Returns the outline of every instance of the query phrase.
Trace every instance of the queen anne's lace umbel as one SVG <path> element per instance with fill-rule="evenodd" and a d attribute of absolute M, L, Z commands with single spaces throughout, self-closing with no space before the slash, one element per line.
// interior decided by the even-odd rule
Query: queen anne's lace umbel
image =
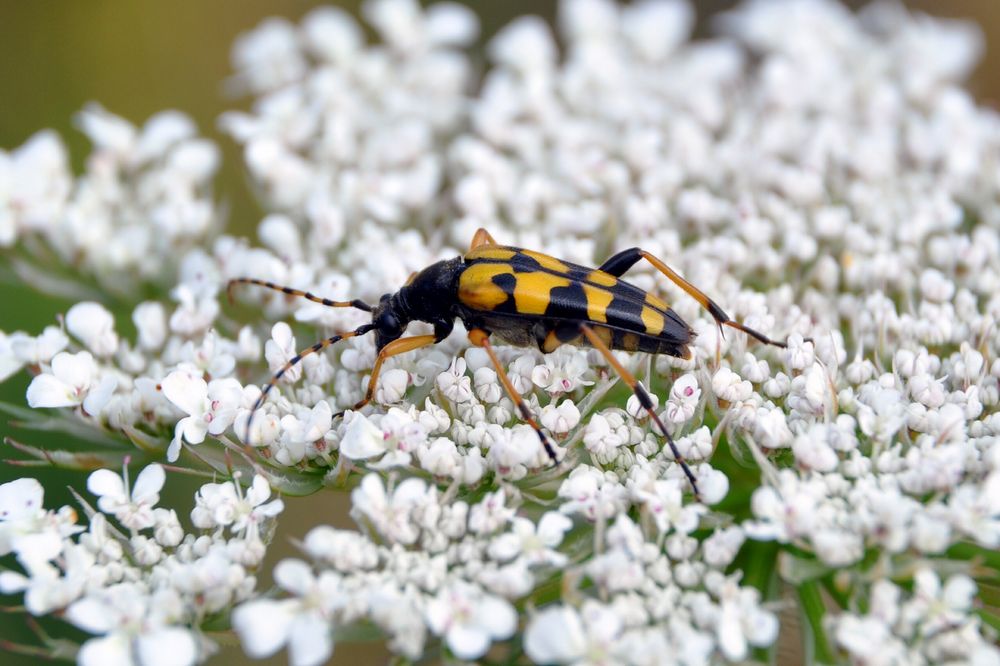
<path fill-rule="evenodd" d="M 0 554 L 14 554 L 18 568 L 0 574 L 3 592 L 22 592 L 27 613 L 56 614 L 96 637 L 82 644 L 78 662 L 193 663 L 213 654 L 211 633 L 228 622 L 251 657 L 287 649 L 293 664 L 322 664 L 339 641 L 369 630 L 404 658 L 507 659 L 551 663 L 707 663 L 765 658 L 783 630 L 819 660 L 867 663 L 999 663 L 996 608 L 984 608 L 978 585 L 997 585 L 1000 538 L 1000 118 L 960 87 L 982 48 L 976 29 L 875 4 L 856 14 L 823 0 L 752 1 L 718 18 L 712 38 L 692 41 L 693 8 L 679 0 L 562 2 L 556 32 L 537 17 L 518 18 L 489 41 L 480 63 L 476 16 L 457 4 L 370 0 L 363 9 L 377 41 L 337 8 L 317 9 L 295 24 L 272 18 L 236 42 L 234 81 L 253 97 L 252 109 L 224 114 L 220 125 L 242 146 L 250 180 L 269 213 L 258 225 L 259 245 L 224 234 L 211 190 L 218 153 L 182 114 L 166 111 L 139 128 L 95 106 L 82 112 L 79 125 L 95 145 L 83 176 L 70 174 L 61 140 L 45 131 L 0 158 L 0 244 L 27 282 L 80 301 L 42 334 L 0 333 L 0 379 L 26 368 L 34 375 L 26 401 L 55 423 L 134 442 L 146 454 L 223 478 L 200 488 L 187 531 L 173 510 L 157 507 L 165 468 L 147 465 L 134 482 L 102 469 L 86 485 L 98 499 L 83 528 L 73 510 L 45 511 L 38 483 L 26 478 L 0 486 Z M 665 296 L 697 333 L 691 360 L 618 355 L 644 384 L 698 479 L 699 500 L 646 418 L 596 353 L 568 346 L 551 353 L 499 347 L 509 377 L 555 441 L 562 464 L 555 468 L 504 392 L 484 351 L 467 348 L 462 328 L 441 344 L 388 360 L 371 407 L 334 418 L 361 398 L 376 354 L 372 338 L 351 338 L 287 371 L 247 429 L 248 416 L 269 374 L 314 340 L 362 325 L 368 315 L 247 288 L 236 311 L 221 298 L 227 280 L 247 275 L 337 298 L 376 301 L 429 263 L 461 253 L 479 226 L 505 242 L 591 265 L 636 244 L 663 258 L 747 325 L 790 341 L 786 350 L 754 346 L 736 332 L 722 338 L 710 317 L 663 276 L 640 263 L 626 279 Z M 276 564 L 274 595 L 257 592 L 254 579 L 285 496 L 324 488 L 350 488 L 356 531 L 317 525 L 302 540 L 303 557 Z M 79 467 L 94 463 L 84 453 L 21 448 L 42 460 Z M 778 611 L 795 599 L 809 626 L 794 634 Z M 136 336 L 120 335 L 113 312 L 130 312 Z M 101 460 L 121 460 L 120 448 L 100 451 Z M 163 298 L 136 303 L 140 288 Z"/>

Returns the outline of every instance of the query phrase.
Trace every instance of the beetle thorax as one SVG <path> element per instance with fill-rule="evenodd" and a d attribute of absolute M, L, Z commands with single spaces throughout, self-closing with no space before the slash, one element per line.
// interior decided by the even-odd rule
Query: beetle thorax
<path fill-rule="evenodd" d="M 463 267 L 463 261 L 461 257 L 437 262 L 417 273 L 392 299 L 408 319 L 433 323 L 454 318 L 458 279 Z"/>

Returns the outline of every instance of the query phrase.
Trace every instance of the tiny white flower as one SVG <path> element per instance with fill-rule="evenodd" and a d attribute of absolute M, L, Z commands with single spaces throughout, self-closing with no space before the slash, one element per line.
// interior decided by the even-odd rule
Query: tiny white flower
<path fill-rule="evenodd" d="M 160 348 L 166 340 L 167 330 L 166 312 L 162 304 L 157 302 L 149 301 L 138 304 L 133 312 L 132 319 L 137 331 L 139 347 L 146 350 L 155 350 Z"/>
<path fill-rule="evenodd" d="M 14 356 L 24 364 L 36 365 L 50 361 L 58 353 L 64 350 L 69 343 L 69 339 L 59 326 L 47 326 L 39 336 L 35 337 L 26 336 L 19 333 L 12 334 L 9 339 L 10 349 Z"/>
<path fill-rule="evenodd" d="M 517 627 L 517 615 L 512 605 L 505 600 L 483 592 L 478 588 L 467 583 L 456 581 L 444 589 L 426 603 L 425 617 L 431 632 L 443 637 L 449 648 L 459 659 L 468 660 L 476 659 L 485 655 L 493 641 L 506 639 L 512 636 Z"/>
<path fill-rule="evenodd" d="M 92 353 L 99 357 L 107 357 L 114 353 L 118 346 L 118 337 L 114 329 L 114 318 L 108 310 L 96 302 L 81 302 L 71 307 L 66 314 L 66 327 L 73 336 L 85 344 Z"/>
<path fill-rule="evenodd" d="M 514 518 L 511 525 L 511 530 L 494 538 L 490 546 L 490 554 L 493 558 L 505 561 L 520 557 L 528 566 L 543 565 L 561 567 L 568 561 L 567 555 L 554 550 L 562 541 L 564 535 L 572 526 L 572 520 L 558 512 L 546 512 L 536 525 L 530 520 L 522 518 Z"/>
<path fill-rule="evenodd" d="M 525 651 L 535 663 L 584 664 L 616 663 L 614 651 L 620 643 L 623 626 L 622 617 L 611 608 L 588 599 L 583 605 L 582 613 L 567 605 L 558 605 L 544 609 L 532 618 L 525 632 Z"/>
<path fill-rule="evenodd" d="M 182 440 L 192 444 L 200 444 L 208 434 L 221 435 L 234 421 L 243 398 L 243 390 L 238 381 L 232 378 L 214 380 L 209 383 L 187 368 L 171 372 L 161 383 L 164 396 L 187 415 L 176 424 L 174 437 L 167 452 L 168 461 L 176 461 L 179 455 Z"/>
<path fill-rule="evenodd" d="M 192 522 L 200 528 L 229 527 L 233 533 L 245 533 L 250 540 L 258 540 L 260 526 L 283 511 L 284 505 L 281 499 L 270 500 L 270 487 L 266 479 L 259 474 L 254 476 L 251 486 L 244 493 L 238 481 L 215 484 L 204 484 L 199 490 L 196 496 L 196 506 L 192 513 Z"/>
<path fill-rule="evenodd" d="M 542 446 L 536 432 L 529 426 L 522 424 L 517 425 L 512 428 L 503 428 L 495 424 L 491 424 L 486 427 L 488 452 L 487 457 L 493 467 L 500 473 L 505 475 L 512 474 L 517 477 L 524 476 L 525 468 L 539 458 Z"/>
<path fill-rule="evenodd" d="M 688 534 L 697 528 L 700 514 L 705 507 L 698 505 L 683 506 L 682 499 L 681 482 L 676 479 L 668 479 L 653 482 L 651 489 L 638 489 L 635 494 L 636 500 L 642 503 L 649 511 L 660 532 L 664 533 L 671 529 L 675 530 L 683 534 Z"/>
<path fill-rule="evenodd" d="M 429 446 L 420 448 L 417 453 L 421 468 L 436 476 L 457 478 L 462 476 L 463 458 L 454 442 L 446 438 L 442 437 L 434 440 Z"/>
<path fill-rule="evenodd" d="M 295 340 L 289 325 L 283 322 L 279 322 L 272 326 L 271 337 L 265 344 L 264 352 L 270 372 L 275 373 L 283 368 L 287 362 L 296 356 Z M 303 367 L 301 363 L 288 368 L 281 377 L 282 381 L 288 383 L 295 383 L 301 376 Z M 304 358 L 303 363 L 307 362 Z"/>
<path fill-rule="evenodd" d="M 410 382 L 410 375 L 406 370 L 399 368 L 392 368 L 385 371 L 381 374 L 376 392 L 376 399 L 379 404 L 388 404 L 397 403 L 403 400 Z"/>
<path fill-rule="evenodd" d="M 473 399 L 473 393 L 471 379 L 465 374 L 466 361 L 459 357 L 454 359 L 449 369 L 439 374 L 436 380 L 436 388 L 449 400 L 456 403 L 464 403 Z"/>
<path fill-rule="evenodd" d="M 383 432 L 361 413 L 352 412 L 344 419 L 348 421 L 347 426 L 338 448 L 342 454 L 353 460 L 363 460 L 381 455 L 388 450 Z"/>
<path fill-rule="evenodd" d="M 542 426 L 555 435 L 564 435 L 577 426 L 580 420 L 580 413 L 575 403 L 571 400 L 563 400 L 557 407 L 551 404 L 545 406 L 539 415 L 539 420 Z"/>
<path fill-rule="evenodd" d="M 582 378 L 590 371 L 590 366 L 584 353 L 577 349 L 570 346 L 564 346 L 545 356 L 545 364 L 536 366 L 531 373 L 531 380 L 537 386 L 544 389 L 550 393 L 557 395 L 572 391 L 580 386 L 589 386 L 595 382 Z"/>
<path fill-rule="evenodd" d="M 725 568 L 734 560 L 746 538 L 742 529 L 736 525 L 723 529 L 718 529 L 702 543 L 704 561 L 710 566 L 718 568 Z"/>
<path fill-rule="evenodd" d="M 677 449 L 686 460 L 694 461 L 707 459 L 713 453 L 713 445 L 712 434 L 707 426 L 703 426 L 689 435 L 676 440 Z"/>
<path fill-rule="evenodd" d="M 689 372 L 676 380 L 672 386 L 664 415 L 666 421 L 673 423 L 684 423 L 693 417 L 701 398 L 701 390 L 694 375 Z"/>
<path fill-rule="evenodd" d="M 626 405 L 626 412 L 632 417 L 640 420 L 646 418 L 648 413 L 641 403 L 638 397 L 634 394 L 628 397 Z M 655 412 L 659 405 L 659 397 L 655 394 L 647 392 L 652 404 L 652 408 Z"/>
<path fill-rule="evenodd" d="M 797 334 L 792 334 L 788 339 L 786 343 L 787 347 L 784 355 L 789 368 L 794 371 L 802 370 L 812 365 L 815 357 L 814 352 L 814 343 L 810 341 L 805 341 L 801 335 Z"/>
<path fill-rule="evenodd" d="M 473 380 L 477 397 L 486 404 L 493 404 L 499 401 L 503 396 L 503 388 L 500 384 L 495 371 L 491 368 L 487 367 L 479 367 L 474 372 Z"/>
<path fill-rule="evenodd" d="M 470 511 L 468 527 L 470 532 L 481 535 L 494 533 L 509 522 L 514 515 L 515 510 L 506 506 L 506 493 L 501 487 L 498 491 L 486 494 L 483 500 L 472 506 Z"/>
<path fill-rule="evenodd" d="M 13 349 L 13 341 L 16 336 L 21 336 L 24 334 L 16 333 L 10 336 L 0 331 L 0 382 L 4 381 L 19 371 L 24 366 L 24 361 L 18 358 Z"/>
<path fill-rule="evenodd" d="M 98 414 L 110 398 L 118 383 L 113 375 L 106 375 L 98 381 L 99 369 L 90 352 L 85 351 L 74 354 L 60 352 L 53 357 L 51 364 L 51 374 L 46 372 L 35 377 L 29 386 L 27 392 L 28 405 L 34 408 L 53 407 L 63 407 L 81 405 L 88 414 Z"/>
<path fill-rule="evenodd" d="M 722 367 L 713 375 L 712 382 L 713 391 L 719 398 L 728 402 L 737 402 L 748 399 L 753 391 L 753 385 L 748 381 L 744 380 L 730 369 L 726 367 Z"/>
<path fill-rule="evenodd" d="M 792 449 L 797 463 L 806 469 L 810 469 L 822 472 L 831 472 L 835 470 L 839 462 L 838 456 L 826 442 L 819 439 L 813 430 L 808 433 L 795 438 L 792 444 Z"/>
<path fill-rule="evenodd" d="M 574 608 L 563 605 L 559 605 L 543 609 L 532 617 L 525 632 L 525 652 L 536 663 L 575 663 L 586 654 L 588 646 L 587 636 L 582 620 Z"/>
<path fill-rule="evenodd" d="M 295 666 L 317 666 L 327 661 L 334 650 L 333 631 L 338 610 L 346 601 L 339 574 L 325 570 L 316 577 L 305 562 L 288 558 L 278 563 L 274 570 L 274 578 L 278 586 L 290 594 L 290 598 L 280 600 L 258 599 L 243 604 L 234 609 L 232 617 L 233 627 L 240 639 L 242 646 L 250 657 L 259 658 L 270 656 L 287 644 L 289 649 L 289 662 Z"/>
<path fill-rule="evenodd" d="M 165 666 L 169 664 L 185 665 L 197 663 L 199 648 L 193 632 L 189 628 L 169 626 L 156 612 L 157 597 L 144 594 L 136 584 L 122 583 L 111 587 L 91 592 L 88 596 L 70 605 L 66 612 L 67 619 L 76 626 L 90 633 L 104 635 L 84 642 L 78 655 L 78 663 L 90 666 L 138 663 Z"/>
<path fill-rule="evenodd" d="M 13 552 L 24 561 L 46 562 L 61 554 L 64 545 L 59 525 L 43 507 L 44 489 L 38 481 L 32 478 L 21 478 L 0 485 L 0 556 Z"/>
<path fill-rule="evenodd" d="M 617 448 L 628 443 L 629 435 L 627 427 L 618 419 L 618 427 L 612 429 L 612 420 L 602 414 L 595 414 L 591 418 L 584 430 L 584 444 L 588 451 L 603 458 L 608 458 L 615 452 Z"/>
<path fill-rule="evenodd" d="M 104 469 L 93 472 L 88 478 L 87 487 L 91 493 L 98 496 L 98 508 L 108 514 L 113 514 L 120 523 L 131 530 L 141 530 L 155 525 L 153 508 L 159 500 L 159 493 L 165 482 L 165 473 L 162 466 L 154 463 L 145 467 L 136 478 L 134 485 L 129 490 L 127 466 L 120 476 L 109 470 Z"/>
<path fill-rule="evenodd" d="M 501 30 L 488 45 L 488 51 L 491 58 L 501 64 L 527 72 L 543 70 L 551 66 L 556 57 L 556 48 L 548 24 L 537 17 L 529 16 L 516 19 Z"/>
<path fill-rule="evenodd" d="M 159 544 L 166 547 L 174 547 L 180 544 L 184 536 L 184 532 L 178 518 L 175 510 L 158 508 L 154 510 L 154 518 L 156 522 L 155 526 L 154 537 Z"/>
<path fill-rule="evenodd" d="M 755 384 L 760 384 L 770 378 L 770 370 L 767 361 L 756 359 L 753 354 L 748 352 L 744 354 L 744 362 L 740 373 L 749 381 Z"/>
<path fill-rule="evenodd" d="M 398 485 L 391 494 L 387 492 L 379 475 L 372 473 L 365 476 L 360 485 L 351 492 L 353 512 L 368 519 L 379 533 L 389 541 L 410 544 L 415 542 L 419 534 L 419 527 L 413 515 L 417 507 L 425 501 L 428 490 L 426 482 L 416 478 L 407 479 Z"/>

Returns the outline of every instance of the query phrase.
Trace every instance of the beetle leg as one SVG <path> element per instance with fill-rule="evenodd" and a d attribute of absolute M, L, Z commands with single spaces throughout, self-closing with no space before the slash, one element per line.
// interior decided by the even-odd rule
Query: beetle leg
<path fill-rule="evenodd" d="M 374 397 L 381 368 L 385 360 L 391 357 L 411 351 L 433 344 L 437 341 L 437 337 L 432 334 L 397 339 L 387 344 L 379 353 L 373 366 L 367 390 L 364 398 L 353 406 L 352 410 L 359 410 L 370 402 Z M 335 416 L 343 416 L 342 411 Z"/>
<path fill-rule="evenodd" d="M 504 388 L 517 407 L 522 419 L 535 430 L 544 448 L 554 465 L 558 465 L 559 460 L 553 445 L 536 420 L 521 396 L 511 382 L 497 356 L 489 340 L 489 334 L 481 329 L 474 329 L 468 332 L 469 341 L 475 346 L 484 348 L 491 360 Z"/>
<path fill-rule="evenodd" d="M 616 254 L 602 265 L 603 270 L 619 277 L 639 260 L 644 258 L 668 278 L 693 298 L 713 316 L 720 328 L 726 326 L 739 330 L 763 343 L 783 348 L 787 347 L 786 343 L 773 340 L 763 334 L 732 319 L 723 311 L 721 307 L 695 286 L 682 277 L 656 256 L 640 248 L 633 248 Z"/>
<path fill-rule="evenodd" d="M 279 369 L 262 389 L 261 394 L 252 406 L 247 423 L 247 439 L 250 435 L 250 428 L 255 413 L 261 406 L 270 392 L 285 373 L 299 363 L 304 357 L 322 350 L 344 339 L 366 334 L 375 328 L 372 324 L 366 324 L 353 331 L 335 335 L 319 342 L 299 352 L 294 356 Z"/>
<path fill-rule="evenodd" d="M 372 307 L 366 303 L 358 299 L 350 301 L 335 301 L 314 295 L 310 292 L 279 285 L 271 282 L 252 278 L 241 277 L 229 280 L 226 290 L 229 301 L 233 302 L 232 289 L 236 284 L 251 284 L 282 292 L 287 295 L 302 297 L 310 301 L 330 307 L 353 307 L 368 312 L 372 312 Z"/>
<path fill-rule="evenodd" d="M 617 277 L 621 277 L 643 257 L 637 250 L 637 248 L 632 248 L 618 253 L 606 260 L 598 269 L 611 275 Z"/>
<path fill-rule="evenodd" d="M 479 228 L 476 232 L 470 246 L 470 251 L 482 246 L 496 246 L 498 244 L 492 237 L 485 228 Z"/>
<path fill-rule="evenodd" d="M 621 378 L 632 390 L 642 406 L 647 412 L 665 438 L 676 461 L 681 467 L 692 487 L 695 497 L 700 497 L 695 477 L 690 468 L 677 448 L 675 443 L 659 417 L 654 410 L 652 401 L 646 390 L 628 370 L 615 358 L 610 349 L 601 339 L 590 325 L 580 323 L 580 330 L 594 348 L 598 350 Z"/>

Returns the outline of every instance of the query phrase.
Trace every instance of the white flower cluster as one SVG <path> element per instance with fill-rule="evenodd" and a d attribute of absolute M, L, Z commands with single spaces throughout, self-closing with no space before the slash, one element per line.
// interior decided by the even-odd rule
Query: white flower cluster
<path fill-rule="evenodd" d="M 43 507 L 43 487 L 33 478 L 23 478 L 0 486 L 0 556 L 13 553 L 21 570 L 0 571 L 0 593 L 23 594 L 26 611 L 37 616 L 55 614 L 95 637 L 84 642 L 77 655 L 78 664 L 93 666 L 109 664 L 179 665 L 199 663 L 215 651 L 214 643 L 199 630 L 202 624 L 252 596 L 256 583 L 255 570 L 261 563 L 273 523 L 272 519 L 284 508 L 281 500 L 267 502 L 271 489 L 259 475 L 244 496 L 237 483 L 206 484 L 199 491 L 191 518 L 197 531 L 185 532 L 175 510 L 156 507 L 166 477 L 163 467 L 155 463 L 143 468 L 130 489 L 126 467 L 124 477 L 103 469 L 90 475 L 87 489 L 98 498 L 96 510 L 81 499 L 90 521 L 87 527 L 77 525 L 77 513 L 68 506 L 54 512 Z"/>
<path fill-rule="evenodd" d="M 831 633 L 854 662 L 874 665 L 901 663 L 916 664 L 943 663 L 994 664 L 1000 662 L 1000 650 L 983 639 L 980 618 L 971 612 L 978 586 L 965 574 L 954 574 L 942 583 L 938 573 L 923 567 L 914 574 L 913 592 L 905 591 L 890 581 L 883 579 L 874 582 L 867 614 L 845 613 L 832 622 Z"/>
<path fill-rule="evenodd" d="M 452 655 L 464 661 L 483 657 L 494 643 L 509 640 L 520 625 L 514 605 L 560 574 L 580 589 L 564 589 L 563 595 L 598 595 L 583 603 L 582 618 L 572 606 L 547 607 L 530 620 L 524 638 L 526 654 L 537 663 L 571 663 L 586 657 L 598 663 L 642 663 L 653 653 L 660 662 L 706 663 L 716 654 L 734 662 L 747 658 L 751 646 L 768 646 L 777 638 L 777 616 L 761 607 L 758 592 L 721 573 L 735 556 L 743 539 L 738 528 L 717 530 L 702 543 L 680 531 L 665 541 L 647 540 L 638 524 L 621 514 L 600 541 L 600 553 L 583 564 L 571 565 L 571 555 L 592 547 L 588 540 L 567 545 L 573 524 L 566 511 L 548 511 L 534 521 L 517 513 L 524 500 L 513 486 L 503 486 L 474 503 L 454 499 L 455 486 L 444 492 L 420 479 L 409 478 L 389 487 L 373 472 L 352 492 L 353 515 L 363 532 L 315 527 L 301 545 L 312 563 L 296 559 L 281 561 L 274 572 L 283 598 L 250 600 L 235 610 L 233 624 L 250 656 L 268 656 L 287 644 L 291 663 L 302 666 L 324 663 L 330 656 L 337 630 L 368 619 L 387 634 L 392 651 L 412 659 L 423 655 L 429 634 L 439 637 Z"/>
<path fill-rule="evenodd" d="M 761 606 L 759 590 L 739 585 L 739 575 L 725 575 L 724 570 L 731 563 L 744 539 L 738 528 L 720 529 L 701 542 L 680 531 L 665 540 L 645 540 L 641 527 L 622 514 L 607 531 L 605 548 L 581 567 L 579 573 L 595 585 L 588 597 L 574 605 L 562 604 L 548 606 L 533 616 L 524 636 L 525 651 L 535 663 L 707 664 L 720 660 L 742 662 L 749 658 L 751 648 L 770 646 L 778 636 L 778 616 Z"/>
<path fill-rule="evenodd" d="M 693 8 L 680 0 L 645 0 L 624 7 L 608 0 L 562 2 L 557 35 L 539 18 L 516 19 L 487 45 L 488 66 L 478 77 L 467 49 L 479 30 L 469 10 L 444 2 L 423 10 L 415 0 L 370 0 L 364 12 L 380 40 L 368 44 L 355 20 L 337 9 L 315 9 L 298 25 L 272 19 L 241 39 L 234 50 L 236 81 L 255 96 L 252 111 L 227 113 L 221 123 L 244 148 L 250 175 L 270 212 L 257 230 L 263 248 L 226 236 L 182 254 L 172 305 L 150 300 L 133 309 L 137 340 L 123 340 L 103 306 L 83 301 L 39 336 L 0 333 L 0 378 L 26 366 L 37 374 L 27 392 L 31 407 L 72 407 L 75 415 L 178 459 L 226 473 L 232 463 L 259 470 L 274 488 L 302 493 L 366 474 L 351 499 L 365 535 L 318 528 L 305 542 L 311 564 L 290 560 L 275 571 L 284 599 L 248 601 L 234 618 L 250 654 L 272 653 L 287 644 L 295 663 L 316 663 L 330 655 L 338 627 L 366 618 L 383 629 L 398 654 L 420 656 L 430 631 L 458 658 L 475 659 L 523 626 L 526 655 L 541 662 L 742 660 L 777 636 L 776 618 L 730 568 L 740 549 L 771 540 L 814 576 L 858 571 L 874 549 L 886 581 L 948 574 L 955 544 L 995 550 L 1000 540 L 1000 115 L 979 106 L 960 85 L 980 51 L 979 33 L 965 24 L 932 20 L 882 3 L 853 14 L 829 0 L 753 0 L 720 17 L 718 37 L 692 42 Z M 665 260 L 739 321 L 788 343 L 786 349 L 757 345 L 729 327 L 724 337 L 696 301 L 650 266 L 640 262 L 624 278 L 667 298 L 696 333 L 690 359 L 618 357 L 640 378 L 698 480 L 697 499 L 636 397 L 629 398 L 598 354 L 568 345 L 551 354 L 500 347 L 497 351 L 512 383 L 555 441 L 562 464 L 554 467 L 504 391 L 484 350 L 466 347 L 461 327 L 444 343 L 387 360 L 371 407 L 334 419 L 362 397 L 377 353 L 371 336 L 350 338 L 286 371 L 247 429 L 263 381 L 316 339 L 366 323 L 368 315 L 240 286 L 240 298 L 278 319 L 266 339 L 224 314 L 219 296 L 227 280 L 247 275 L 338 299 L 375 301 L 436 259 L 459 255 L 479 226 L 499 239 L 592 266 L 622 247 L 638 246 Z M 904 618 L 879 614 L 880 631 L 929 663 L 960 655 L 919 628 L 929 621 L 914 610 Z M 865 582 L 828 621 L 837 646 L 858 661 L 873 659 L 856 640 L 858 624 L 876 620 L 853 612 L 886 586 Z M 198 521 L 222 514 L 249 539 L 263 487 L 258 484 L 238 508 L 217 513 L 238 491 L 203 491 Z M 975 654 L 990 656 L 992 635 L 969 601 L 947 611 Z M 143 164 L 142 141 L 121 142 L 116 164 Z M 562 545 L 570 516 L 592 537 Z M 561 575 L 563 594 L 540 594 Z M 539 608 L 520 624 L 513 608 Z M 783 568 L 790 581 L 807 575 Z"/>
<path fill-rule="evenodd" d="M 55 268 L 61 263 L 98 282 L 103 291 L 135 297 L 138 282 L 155 282 L 166 286 L 174 276 L 173 266 L 178 257 L 204 240 L 219 226 L 219 218 L 211 194 L 211 184 L 219 165 L 218 147 L 198 137 L 193 121 L 178 111 L 164 111 L 151 117 L 141 129 L 93 104 L 78 114 L 78 125 L 95 147 L 86 162 L 86 173 L 76 179 L 70 170 L 67 151 L 60 138 L 51 131 L 41 131 L 11 153 L 0 150 L 0 248 L 17 247 L 26 251 L 14 256 L 12 263 L 24 279 L 39 288 L 73 297 L 82 291 Z"/>

